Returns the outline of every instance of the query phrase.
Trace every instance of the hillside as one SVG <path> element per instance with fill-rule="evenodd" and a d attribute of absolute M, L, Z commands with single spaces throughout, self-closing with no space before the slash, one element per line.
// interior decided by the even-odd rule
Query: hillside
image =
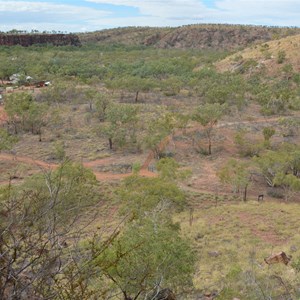
<path fill-rule="evenodd" d="M 254 44 L 258 44 L 293 35 L 300 34 L 300 28 L 289 28 L 237 25 L 208 24 L 202 25 L 192 25 L 172 28 L 170 27 L 154 28 L 148 27 L 129 27 L 104 30 L 86 33 L 72 34 L 0 34 L 0 45 L 10 46 L 15 45 L 28 46 L 38 44 L 51 44 L 55 46 L 63 46 L 67 45 L 78 46 L 87 44 L 106 45 L 147 46 L 163 49 L 175 48 L 180 49 L 202 49 L 225 50 L 230 51 L 244 48 Z"/>
<path fill-rule="evenodd" d="M 295 36 L 291 36 L 281 39 L 272 41 L 246 49 L 232 55 L 217 63 L 216 66 L 217 70 L 222 72 L 227 71 L 236 71 L 248 74 L 256 70 L 264 70 L 268 76 L 275 76 L 288 75 L 288 73 L 296 72 L 300 72 L 300 34 Z"/>
<path fill-rule="evenodd" d="M 186 48 L 203 49 L 234 50 L 240 48 L 244 48 L 250 45 L 268 41 L 279 38 L 300 33 L 300 28 L 279 28 L 256 26 L 230 25 L 194 25 L 171 28 L 132 27 L 111 29 L 88 33 L 79 34 L 80 40 L 83 44 L 89 43 L 106 44 L 118 44 L 138 46 L 142 45 L 165 49 L 168 48 L 179 48 L 188 49 Z"/>
<path fill-rule="evenodd" d="M 300 244 L 299 223 L 300 205 L 300 111 L 299 30 L 242 26 L 201 25 L 176 28 L 124 28 L 78 35 L 82 47 L 57 47 L 46 44 L 32 47 L 0 47 L 0 257 L 0 299 L 40 299 L 185 300 L 225 300 L 300 299 Z M 47 85 L 36 84 L 43 80 L 50 81 Z M 242 53 L 237 49 L 248 46 Z"/>

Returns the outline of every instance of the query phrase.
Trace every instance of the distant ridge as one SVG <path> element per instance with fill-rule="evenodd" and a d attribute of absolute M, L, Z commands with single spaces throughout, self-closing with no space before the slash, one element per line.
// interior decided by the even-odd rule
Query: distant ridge
<path fill-rule="evenodd" d="M 289 36 L 300 34 L 300 28 L 284 27 L 272 27 L 262 26 L 240 25 L 212 24 L 202 24 L 200 25 L 188 25 L 174 28 L 168 27 L 155 28 L 153 27 L 129 27 L 110 29 L 86 33 L 70 34 L 14 33 L 0 33 L 0 45 L 12 46 L 13 45 L 20 45 L 25 47 L 38 44 L 50 44 L 56 46 L 65 46 L 70 45 L 75 46 L 79 46 L 87 44 L 102 45 L 148 46 L 158 48 L 166 49 L 170 48 L 187 49 L 205 49 L 226 50 L 230 51 L 243 49 L 252 45 L 279 39 Z"/>
<path fill-rule="evenodd" d="M 207 24 L 201 25 L 190 25 L 172 28 L 168 27 L 157 28 L 147 27 L 130 27 L 110 29 L 87 33 L 78 34 L 82 44 L 90 43 L 94 43 L 102 45 L 117 44 L 121 45 L 144 46 L 149 46 L 159 48 L 180 48 L 185 49 L 189 48 L 200 49 L 209 49 L 232 50 L 244 48 L 250 45 L 269 41 L 300 33 L 300 28 L 255 26 L 241 25 Z"/>
<path fill-rule="evenodd" d="M 70 45 L 75 46 L 80 46 L 81 43 L 77 35 L 73 34 L 8 34 L 2 33 L 0 36 L 0 45 L 10 46 L 19 45 L 25 47 L 38 44 L 50 44 L 56 46 L 66 46 Z"/>

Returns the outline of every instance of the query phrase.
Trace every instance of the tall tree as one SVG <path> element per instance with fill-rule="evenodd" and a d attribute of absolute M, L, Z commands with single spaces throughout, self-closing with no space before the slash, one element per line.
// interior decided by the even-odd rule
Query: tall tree
<path fill-rule="evenodd" d="M 133 105 L 123 104 L 117 104 L 113 105 L 110 105 L 106 112 L 107 124 L 100 127 L 100 131 L 108 138 L 109 144 L 109 148 L 112 149 L 114 145 L 118 145 L 120 147 L 124 146 L 129 140 L 132 144 L 136 142 L 136 128 L 138 120 L 138 107 Z"/>
<path fill-rule="evenodd" d="M 16 133 L 17 134 L 20 126 L 24 126 L 28 118 L 30 107 L 33 101 L 33 99 L 32 95 L 24 92 L 20 93 L 15 93 L 7 96 L 4 107 L 8 117 L 8 124 L 13 126 L 15 134 Z"/>
<path fill-rule="evenodd" d="M 243 192 L 243 200 L 246 201 L 247 199 L 247 193 L 248 187 L 251 181 L 251 174 L 249 170 L 249 166 L 247 163 L 241 162 L 238 161 L 234 159 L 230 159 L 219 171 L 217 175 L 222 183 L 230 184 L 232 187 L 234 192 L 239 192 L 241 189 Z"/>
<path fill-rule="evenodd" d="M 208 103 L 198 107 L 194 115 L 193 119 L 201 124 L 204 128 L 204 132 L 207 138 L 208 144 L 208 155 L 211 155 L 212 151 L 212 139 L 213 129 L 224 114 L 226 109 L 226 105 L 224 104 L 222 105 L 218 103 Z"/>

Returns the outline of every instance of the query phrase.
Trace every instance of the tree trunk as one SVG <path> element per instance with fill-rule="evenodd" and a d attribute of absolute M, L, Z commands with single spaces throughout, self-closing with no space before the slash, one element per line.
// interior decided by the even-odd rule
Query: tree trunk
<path fill-rule="evenodd" d="M 138 101 L 139 91 L 137 91 L 136 94 L 135 99 L 135 103 L 139 102 Z"/>
<path fill-rule="evenodd" d="M 18 134 L 17 125 L 14 123 L 13 122 L 14 130 L 15 134 Z"/>
<path fill-rule="evenodd" d="M 39 138 L 39 142 L 42 142 L 42 131 L 40 128 L 38 131 Z"/>
<path fill-rule="evenodd" d="M 248 185 L 246 185 L 244 189 L 244 193 L 243 200 L 245 203 L 247 200 L 247 191 Z"/>
<path fill-rule="evenodd" d="M 109 138 L 109 149 L 112 150 L 113 145 L 112 138 Z"/>
<path fill-rule="evenodd" d="M 211 155 L 212 151 L 211 153 L 211 147 L 212 147 L 211 143 L 211 139 L 209 138 L 208 152 L 208 155 Z"/>

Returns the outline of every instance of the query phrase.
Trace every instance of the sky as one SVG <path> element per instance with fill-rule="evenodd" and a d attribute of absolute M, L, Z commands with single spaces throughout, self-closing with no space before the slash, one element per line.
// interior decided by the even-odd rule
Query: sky
<path fill-rule="evenodd" d="M 153 26 L 157 27 L 166 26 L 172 27 L 191 24 L 212 23 L 239 24 L 267 25 L 272 26 L 295 26 L 300 27 L 300 0 L 72 0 L 0 0 L 0 31 L 8 31 L 14 29 L 31 31 L 32 30 L 46 31 L 79 32 L 93 31 L 110 28 L 133 26 Z"/>

